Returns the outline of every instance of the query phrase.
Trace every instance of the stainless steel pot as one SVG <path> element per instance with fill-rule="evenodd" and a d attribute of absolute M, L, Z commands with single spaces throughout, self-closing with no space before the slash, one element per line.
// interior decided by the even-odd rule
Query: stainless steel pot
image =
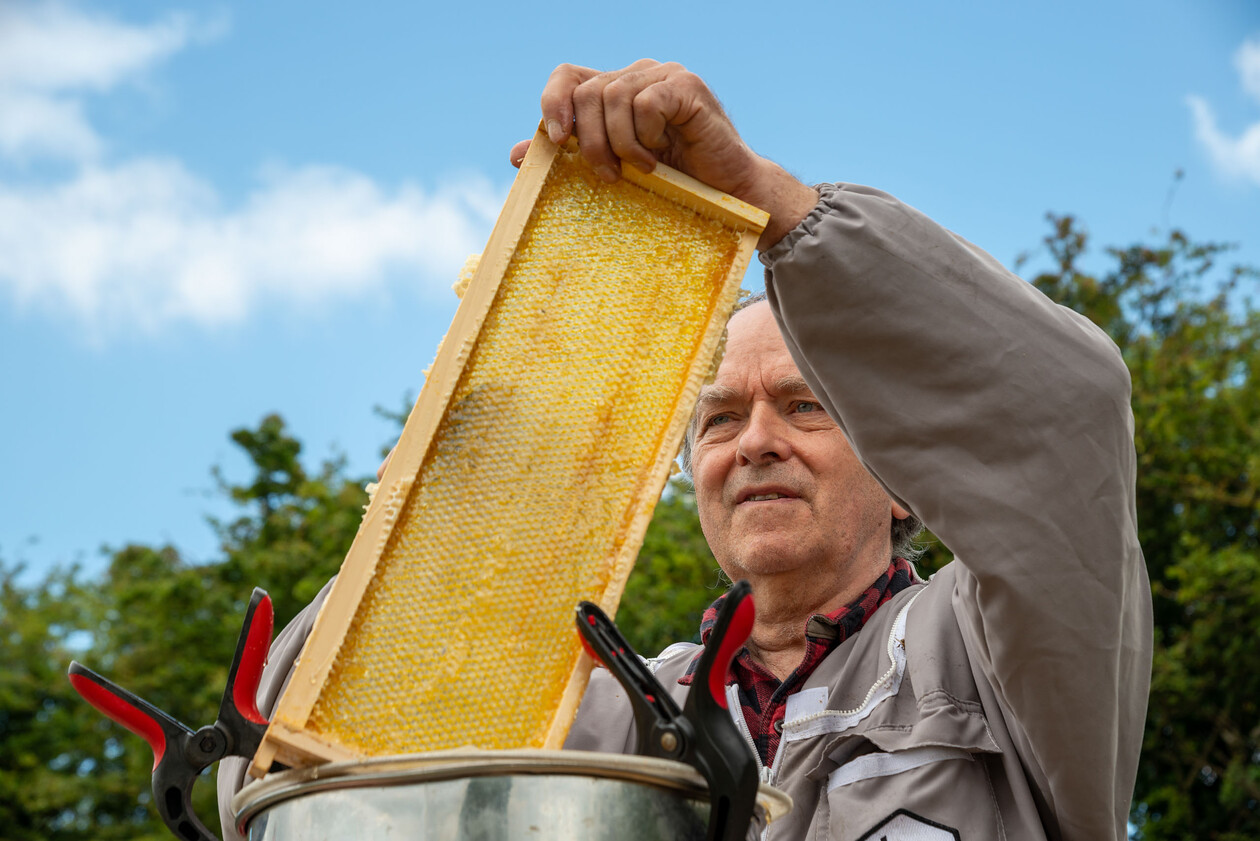
<path fill-rule="evenodd" d="M 249 841 L 516 841 L 521 838 L 561 841 L 704 841 L 709 809 L 704 779 L 686 764 L 644 757 L 571 751 L 479 751 L 470 749 L 327 764 L 273 774 L 244 788 L 232 801 L 238 828 Z M 763 824 L 788 812 L 792 803 L 784 793 L 763 784 L 758 794 L 757 821 Z"/>

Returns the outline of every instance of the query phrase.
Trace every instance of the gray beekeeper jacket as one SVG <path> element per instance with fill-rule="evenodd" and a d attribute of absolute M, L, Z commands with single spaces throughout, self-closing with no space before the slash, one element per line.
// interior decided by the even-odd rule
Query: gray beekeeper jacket
<path fill-rule="evenodd" d="M 957 558 L 930 581 L 899 593 L 823 661 L 788 707 L 778 754 L 762 777 L 793 796 L 794 810 L 768 827 L 767 839 L 855 841 L 934 841 L 938 839 L 1123 839 L 1143 730 L 1152 646 L 1150 591 L 1136 534 L 1135 465 L 1127 370 L 1115 345 L 1087 319 L 1055 305 L 988 255 L 882 192 L 852 185 L 822 185 L 819 205 L 796 229 L 761 257 L 767 269 L 767 292 L 789 349 L 808 383 L 872 474 L 896 500 L 922 518 Z M 597 669 L 565 747 L 623 752 L 635 744 L 629 705 L 616 682 Z M 259 693 L 261 710 L 273 708 L 323 595 L 278 637 Z M 680 700 L 688 689 L 677 684 L 695 650 L 681 645 L 654 662 L 658 677 Z M 241 784 L 244 763 L 226 761 L 220 773 L 221 809 Z M 225 809 L 225 838 L 235 838 Z"/>

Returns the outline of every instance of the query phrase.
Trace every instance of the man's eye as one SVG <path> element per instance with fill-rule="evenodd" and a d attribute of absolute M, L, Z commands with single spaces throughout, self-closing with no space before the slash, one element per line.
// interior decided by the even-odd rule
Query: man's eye
<path fill-rule="evenodd" d="M 725 414 L 715 414 L 706 419 L 704 425 L 703 425 L 706 429 L 710 427 L 723 424 L 729 421 L 729 416 Z"/>
<path fill-rule="evenodd" d="M 801 401 L 796 404 L 796 412 L 810 412 L 819 411 L 822 409 L 816 401 Z"/>

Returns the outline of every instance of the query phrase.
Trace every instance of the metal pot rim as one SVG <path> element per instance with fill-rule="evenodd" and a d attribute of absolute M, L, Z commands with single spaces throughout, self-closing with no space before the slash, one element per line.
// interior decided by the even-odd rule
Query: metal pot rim
<path fill-rule="evenodd" d="M 402 785 L 471 777 L 520 775 L 559 775 L 599 777 L 646 784 L 676 790 L 685 796 L 703 800 L 708 798 L 706 781 L 690 766 L 669 760 L 634 755 L 555 750 L 525 749 L 494 751 L 466 748 L 326 763 L 269 774 L 243 788 L 233 798 L 231 806 L 238 827 L 244 827 L 255 815 L 283 801 L 331 789 Z M 762 783 L 758 792 L 758 804 L 770 822 L 790 811 L 792 802 L 786 793 Z"/>

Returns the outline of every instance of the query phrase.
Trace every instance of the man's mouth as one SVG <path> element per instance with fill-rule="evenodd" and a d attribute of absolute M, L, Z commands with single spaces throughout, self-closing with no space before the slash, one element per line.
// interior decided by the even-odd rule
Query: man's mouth
<path fill-rule="evenodd" d="M 786 488 L 778 489 L 763 487 L 751 489 L 742 493 L 738 499 L 738 503 L 770 501 L 785 499 L 795 499 L 800 497 L 795 493 Z"/>

